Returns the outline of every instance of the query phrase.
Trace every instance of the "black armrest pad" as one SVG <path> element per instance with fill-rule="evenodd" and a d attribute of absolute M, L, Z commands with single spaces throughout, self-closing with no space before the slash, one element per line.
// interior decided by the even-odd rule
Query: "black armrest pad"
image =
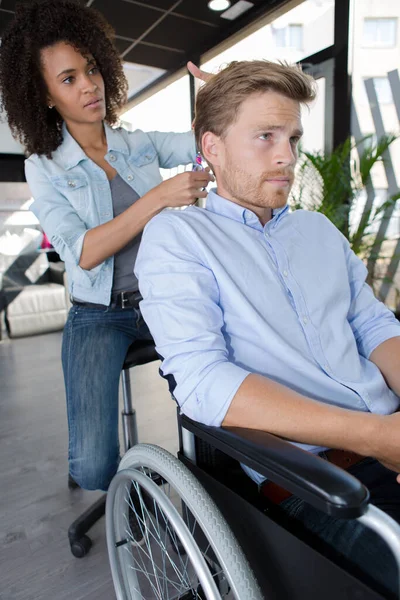
<path fill-rule="evenodd" d="M 356 518 L 366 511 L 370 494 L 363 484 L 347 472 L 319 457 L 303 450 L 285 440 L 266 432 L 240 428 L 224 428 L 210 427 L 197 423 L 182 414 L 181 425 L 218 449 L 275 482 L 321 511 L 339 518 Z"/>

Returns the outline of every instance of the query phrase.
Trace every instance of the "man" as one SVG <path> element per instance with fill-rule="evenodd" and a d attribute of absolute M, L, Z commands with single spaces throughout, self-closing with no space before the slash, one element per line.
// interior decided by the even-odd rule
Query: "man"
<path fill-rule="evenodd" d="M 163 360 L 162 372 L 175 380 L 174 394 L 184 414 L 205 424 L 262 429 L 298 443 L 311 452 L 322 453 L 329 460 L 351 465 L 352 472 L 369 486 L 373 501 L 400 521 L 400 489 L 395 479 L 400 470 L 400 416 L 397 412 L 400 390 L 400 324 L 365 284 L 366 270 L 337 229 L 321 214 L 304 211 L 289 212 L 286 204 L 293 181 L 298 144 L 302 134 L 301 106 L 314 100 L 314 82 L 297 68 L 263 61 L 235 62 L 210 79 L 199 92 L 196 104 L 195 132 L 199 148 L 216 175 L 217 189 L 209 193 L 205 210 L 191 206 L 184 211 L 164 211 L 147 224 L 135 268 L 143 298 L 141 308 Z M 292 497 L 282 501 L 282 508 L 296 517 L 390 587 L 395 588 L 396 571 L 389 552 L 385 547 L 373 552 L 374 536 L 357 523 L 333 520 Z M 260 477 L 253 472 L 249 474 L 260 483 Z"/>

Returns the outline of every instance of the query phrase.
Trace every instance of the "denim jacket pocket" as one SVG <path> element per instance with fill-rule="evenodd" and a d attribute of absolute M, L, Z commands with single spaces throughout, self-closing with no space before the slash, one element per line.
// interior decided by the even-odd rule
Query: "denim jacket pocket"
<path fill-rule="evenodd" d="M 156 158 L 157 154 L 155 148 L 151 143 L 146 145 L 142 146 L 128 158 L 128 162 L 135 167 L 142 167 L 147 165 L 153 162 Z"/>
<path fill-rule="evenodd" d="M 67 198 L 71 205 L 78 211 L 80 216 L 84 217 L 87 211 L 88 207 L 89 194 L 88 193 L 89 187 L 87 179 L 81 176 L 71 175 L 72 176 L 55 177 L 51 178 L 51 182 L 56 189 Z"/>

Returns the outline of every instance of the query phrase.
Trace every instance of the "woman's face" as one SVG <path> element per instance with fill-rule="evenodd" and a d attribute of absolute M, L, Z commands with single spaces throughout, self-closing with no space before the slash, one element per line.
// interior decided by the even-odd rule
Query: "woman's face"
<path fill-rule="evenodd" d="M 55 107 L 66 123 L 76 123 L 87 124 L 102 121 L 106 114 L 104 81 L 92 55 L 84 56 L 70 45 L 64 42 L 60 42 L 41 50 L 41 58 L 42 72 L 48 93 L 48 105 Z"/>

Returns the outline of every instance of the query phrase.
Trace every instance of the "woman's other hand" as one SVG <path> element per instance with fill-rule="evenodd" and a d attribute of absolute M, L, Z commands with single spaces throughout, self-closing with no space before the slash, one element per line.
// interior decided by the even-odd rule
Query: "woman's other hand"
<path fill-rule="evenodd" d="M 194 64 L 193 62 L 189 61 L 187 64 L 187 68 L 192 75 L 196 78 L 206 82 L 212 77 L 212 73 L 210 73 L 203 71 Z"/>

